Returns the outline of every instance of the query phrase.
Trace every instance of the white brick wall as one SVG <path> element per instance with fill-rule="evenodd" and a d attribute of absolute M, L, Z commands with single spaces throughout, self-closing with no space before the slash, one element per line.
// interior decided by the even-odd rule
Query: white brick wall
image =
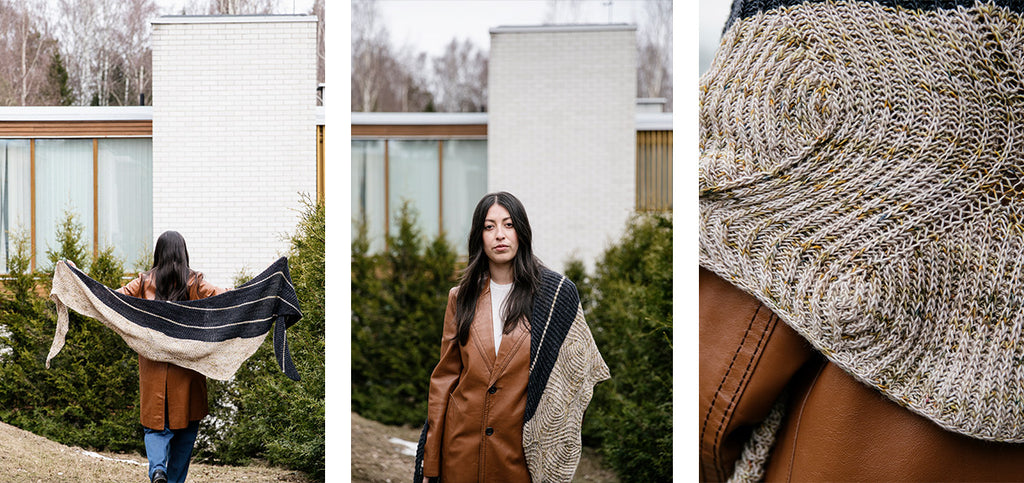
<path fill-rule="evenodd" d="M 161 17 L 153 22 L 153 214 L 154 240 L 166 229 L 181 231 L 188 244 L 191 267 L 204 272 L 209 281 L 227 287 L 241 269 L 256 274 L 288 250 L 287 236 L 294 232 L 301 207 L 299 192 L 315 197 L 316 186 L 315 117 L 316 71 L 316 22 L 311 16 L 277 16 L 269 17 Z"/>
<path fill-rule="evenodd" d="M 634 207 L 636 62 L 635 26 L 602 26 L 503 28 L 492 29 L 489 70 L 488 171 L 488 191 L 508 190 L 524 202 L 533 228 L 535 253 L 551 268 L 561 272 L 571 255 L 583 259 L 589 269 L 607 246 L 621 238 L 625 224 Z"/>

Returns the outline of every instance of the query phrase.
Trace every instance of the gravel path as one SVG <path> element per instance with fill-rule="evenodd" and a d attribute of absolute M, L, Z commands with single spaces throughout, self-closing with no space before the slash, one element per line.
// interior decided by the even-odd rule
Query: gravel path
<path fill-rule="evenodd" d="M 420 428 L 389 426 L 364 418 L 352 412 L 351 441 L 352 479 L 353 483 L 390 483 L 407 482 L 412 479 L 412 469 L 415 459 L 414 455 L 401 453 L 406 445 L 393 439 L 411 443 L 414 449 L 419 438 Z M 600 459 L 591 448 L 584 448 L 582 459 L 573 482 L 615 483 L 619 481 L 611 471 L 601 467 Z"/>
<path fill-rule="evenodd" d="M 0 424 L 0 481 L 7 482 L 128 482 L 146 482 L 147 466 L 144 456 L 137 454 L 100 453 L 63 445 L 4 423 Z M 233 467 L 192 463 L 190 467 L 188 482 L 281 482 L 304 483 L 310 481 L 302 473 L 282 469 L 257 466 Z"/>

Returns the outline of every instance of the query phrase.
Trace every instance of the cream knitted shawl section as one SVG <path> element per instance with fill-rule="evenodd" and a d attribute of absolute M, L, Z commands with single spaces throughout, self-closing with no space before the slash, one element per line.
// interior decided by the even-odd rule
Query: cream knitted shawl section
<path fill-rule="evenodd" d="M 54 339 L 46 361 L 46 367 L 63 347 L 68 333 L 68 308 L 99 321 L 116 332 L 133 350 L 151 360 L 171 363 L 194 370 L 214 379 L 227 380 L 235 373 L 242 363 L 254 354 L 270 331 L 274 330 L 274 349 L 278 364 L 288 377 L 297 381 L 300 377 L 292 362 L 285 330 L 302 317 L 294 287 L 291 282 L 286 258 L 282 257 L 246 284 L 217 296 L 191 301 L 163 301 L 142 299 L 121 294 L 90 278 L 86 274 L 62 261 L 55 265 L 51 299 L 56 303 L 58 318 Z"/>
<path fill-rule="evenodd" d="M 610 372 L 596 345 L 586 321 L 575 285 L 565 276 L 543 268 L 540 287 L 536 294 L 530 320 L 531 338 L 531 363 L 523 430 L 523 446 L 532 482 L 571 482 L 581 456 L 581 429 L 583 415 L 592 397 L 595 384 L 610 378 Z"/>
<path fill-rule="evenodd" d="M 952 431 L 989 441 L 1024 442 L 1024 87 L 1024 27 L 1018 3 L 931 2 L 927 4 L 823 1 L 819 2 L 738 2 L 712 65 L 700 80 L 700 263 L 763 302 L 833 362 L 898 403 Z"/>

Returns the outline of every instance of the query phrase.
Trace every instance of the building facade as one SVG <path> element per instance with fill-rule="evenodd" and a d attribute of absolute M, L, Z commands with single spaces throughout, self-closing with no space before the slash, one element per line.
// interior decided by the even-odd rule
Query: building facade
<path fill-rule="evenodd" d="M 491 30 L 488 113 L 352 113 L 351 183 L 353 234 L 363 219 L 373 252 L 385 247 L 385 233 L 394 233 L 394 220 L 401 202 L 408 200 L 417 212 L 420 230 L 429 238 L 441 233 L 464 255 L 472 210 L 481 196 L 490 191 L 509 190 L 526 204 L 533 229 L 535 252 L 546 264 L 559 271 L 570 258 L 579 258 L 590 268 L 606 247 L 620 238 L 628 218 L 635 212 L 672 211 L 672 114 L 663 112 L 664 99 L 636 99 L 635 27 L 624 25 L 588 26 L 500 27 Z"/>
<path fill-rule="evenodd" d="M 488 84 L 488 191 L 511 191 L 525 204 L 534 233 L 534 252 L 554 269 L 561 270 L 570 258 L 581 258 L 589 268 L 609 244 L 618 240 L 635 206 L 636 94 L 636 30 L 634 25 L 571 25 L 531 27 L 498 27 L 492 29 Z"/>
<path fill-rule="evenodd" d="M 323 107 L 317 107 L 315 16 L 240 16 L 160 17 L 153 22 L 153 107 L 0 107 L 0 273 L 6 273 L 14 236 L 22 232 L 31 242 L 34 269 L 48 269 L 47 250 L 54 249 L 56 224 L 70 211 L 82 226 L 88 248 L 94 253 L 109 246 L 130 268 L 150 259 L 154 238 L 167 229 L 182 232 L 189 245 L 191 264 L 218 285 L 229 286 L 241 270 L 256 273 L 286 251 L 298 221 L 304 194 L 314 200 L 323 198 Z"/>
<path fill-rule="evenodd" d="M 301 193 L 313 196 L 316 190 L 316 146 L 313 142 L 316 104 L 316 19 L 311 15 L 284 15 L 276 16 L 163 16 L 153 21 L 153 236 L 170 228 L 182 233 L 189 245 L 192 266 L 205 271 L 214 283 L 227 286 L 241 270 L 257 273 L 288 249 L 287 235 L 294 231 L 301 211 Z"/>

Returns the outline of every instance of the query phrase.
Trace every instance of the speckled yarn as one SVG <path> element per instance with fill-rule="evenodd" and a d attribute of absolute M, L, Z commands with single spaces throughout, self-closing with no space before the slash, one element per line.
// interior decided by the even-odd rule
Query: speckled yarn
<path fill-rule="evenodd" d="M 700 264 L 759 299 L 836 364 L 900 404 L 950 430 L 984 440 L 1024 442 L 1024 85 L 1024 25 L 1019 2 L 976 3 L 950 2 L 823 2 L 738 2 L 712 65 L 700 81 Z"/>

